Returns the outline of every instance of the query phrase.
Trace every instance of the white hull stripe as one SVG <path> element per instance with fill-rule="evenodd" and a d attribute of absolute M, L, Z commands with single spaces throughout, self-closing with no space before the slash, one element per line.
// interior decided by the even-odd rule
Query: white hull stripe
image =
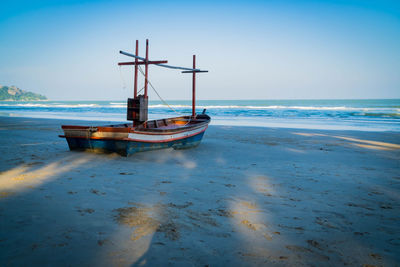
<path fill-rule="evenodd" d="M 205 131 L 208 125 L 205 125 L 205 126 L 192 130 L 184 132 L 176 133 L 177 134 L 159 135 L 150 135 L 133 133 L 129 133 L 127 138 L 136 141 L 143 141 L 147 142 L 151 141 L 160 142 L 164 142 L 172 140 L 181 139 L 187 137 L 192 136 L 198 133 Z"/>

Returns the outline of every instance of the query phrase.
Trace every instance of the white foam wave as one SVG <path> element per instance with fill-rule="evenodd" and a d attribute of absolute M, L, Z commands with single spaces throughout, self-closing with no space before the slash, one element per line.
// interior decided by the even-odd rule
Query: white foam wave
<path fill-rule="evenodd" d="M 149 108 L 168 108 L 168 106 L 174 108 L 187 108 L 192 106 L 190 105 L 167 105 L 161 104 L 157 104 L 155 105 L 149 105 Z"/>
<path fill-rule="evenodd" d="M 280 109 L 291 110 L 289 109 L 298 110 L 329 110 L 336 111 L 334 110 L 341 111 L 395 111 L 399 112 L 399 109 L 387 108 L 361 108 L 341 106 L 322 107 L 316 106 L 282 106 L 278 105 L 264 106 L 251 106 L 229 105 L 197 105 L 196 108 L 215 109 L 252 109 L 257 110 Z M 191 108 L 191 105 L 169 105 L 170 107 L 175 108 Z M 149 108 L 167 108 L 167 105 L 157 104 L 159 105 L 149 105 Z"/>
<path fill-rule="evenodd" d="M 123 104 L 119 105 L 115 104 L 115 105 L 108 106 L 111 108 L 126 108 L 127 106 L 127 104 L 125 104 L 121 105 Z M 107 105 L 106 107 L 108 107 Z"/>

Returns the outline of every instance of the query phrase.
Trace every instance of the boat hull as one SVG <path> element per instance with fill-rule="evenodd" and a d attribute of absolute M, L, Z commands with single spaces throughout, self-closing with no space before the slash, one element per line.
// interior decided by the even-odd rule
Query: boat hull
<path fill-rule="evenodd" d="M 195 147 L 199 145 L 201 141 L 204 134 L 204 131 L 200 133 L 187 138 L 176 140 L 164 142 L 142 142 L 138 141 L 118 140 L 96 139 L 88 139 L 82 138 L 66 137 L 68 144 L 70 150 L 80 150 L 98 152 L 115 152 L 123 156 L 128 156 L 136 153 L 141 152 L 160 149 L 170 148 L 179 149 L 186 149 Z"/>
<path fill-rule="evenodd" d="M 115 152 L 124 156 L 128 156 L 138 152 L 167 148 L 184 149 L 195 147 L 199 145 L 211 119 L 206 115 L 199 115 L 194 119 L 188 116 L 147 122 L 154 127 L 145 126 L 133 127 L 127 124 L 96 127 L 84 126 L 62 126 L 65 135 L 60 137 L 66 138 L 70 150 L 79 150 L 101 152 Z"/>

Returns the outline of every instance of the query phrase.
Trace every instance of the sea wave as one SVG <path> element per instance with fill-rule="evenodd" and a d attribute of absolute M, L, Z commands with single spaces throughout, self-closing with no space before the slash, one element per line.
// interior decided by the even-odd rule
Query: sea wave
<path fill-rule="evenodd" d="M 212 119 L 212 123 L 224 121 L 229 124 L 246 125 L 250 120 L 255 126 L 272 125 L 271 121 L 281 122 L 288 121 L 288 125 L 298 124 L 309 128 L 316 123 L 325 128 L 332 124 L 352 126 L 357 125 L 361 128 L 369 127 L 400 131 L 400 100 L 394 100 L 285 100 L 231 100 L 227 101 L 207 100 L 200 100 L 196 107 L 198 112 L 205 108 Z M 40 102 L 36 101 L 22 102 L 10 102 L 0 101 L 0 116 L 23 116 L 32 117 L 82 119 L 86 120 L 125 121 L 127 102 L 115 100 L 113 101 L 52 101 Z M 149 106 L 149 119 L 177 116 L 169 108 L 174 109 L 179 114 L 186 115 L 191 114 L 191 101 L 169 101 L 170 106 L 160 101 L 150 101 Z"/>
<path fill-rule="evenodd" d="M 321 110 L 344 111 L 391 111 L 400 112 L 400 109 L 392 108 L 361 108 L 357 107 L 335 106 L 288 106 L 275 105 L 267 106 L 253 106 L 231 105 L 196 105 L 197 108 L 214 109 L 242 109 L 247 110 L 245 109 L 256 110 L 280 109 L 291 110 Z M 169 107 L 176 108 L 191 108 L 191 105 L 169 105 Z M 168 108 L 167 105 L 158 104 L 156 105 L 149 105 L 149 108 Z"/>
<path fill-rule="evenodd" d="M 122 104 L 119 105 L 115 104 L 114 105 L 108 106 L 103 106 L 103 107 L 118 108 L 126 108 L 127 106 L 127 104 L 122 105 Z"/>

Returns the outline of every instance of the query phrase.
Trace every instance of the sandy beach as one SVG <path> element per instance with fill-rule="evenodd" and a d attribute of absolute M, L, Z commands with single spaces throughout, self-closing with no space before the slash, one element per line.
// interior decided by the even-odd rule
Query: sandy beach
<path fill-rule="evenodd" d="M 127 158 L 114 154 L 101 154 L 69 151 L 66 141 L 59 137 L 61 124 L 85 124 L 89 122 L 0 117 L 0 266 L 7 266 L 88 266 L 302 266 L 399 266 L 400 260 L 400 132 L 333 131 L 250 127 L 210 126 L 198 148 L 187 150 L 164 150 L 139 153 Z"/>

